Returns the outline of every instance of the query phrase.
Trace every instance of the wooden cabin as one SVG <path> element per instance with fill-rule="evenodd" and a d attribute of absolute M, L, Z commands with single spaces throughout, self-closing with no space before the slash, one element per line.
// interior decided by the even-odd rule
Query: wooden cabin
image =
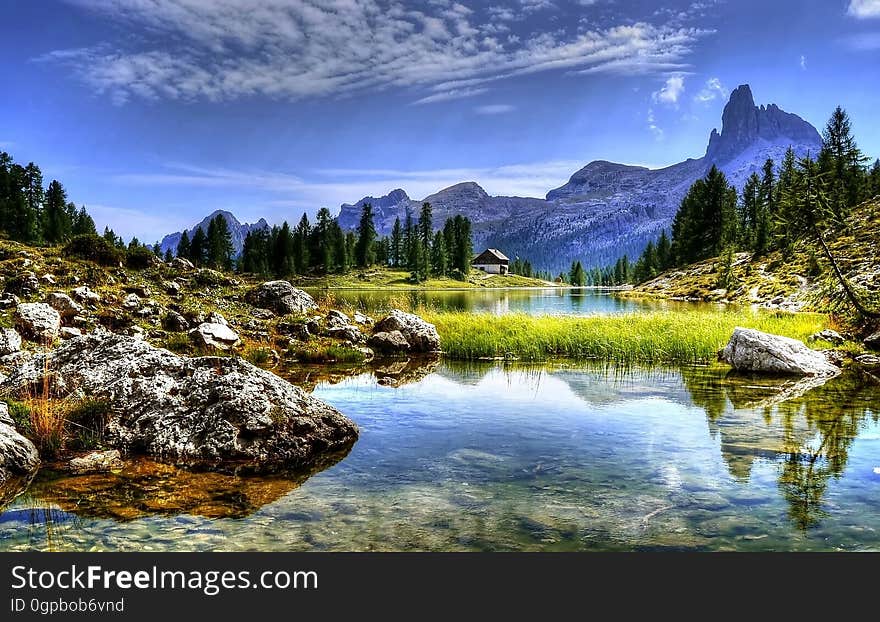
<path fill-rule="evenodd" d="M 472 267 L 488 274 L 496 274 L 505 275 L 509 273 L 509 258 L 500 251 L 496 249 L 486 249 L 472 261 Z"/>

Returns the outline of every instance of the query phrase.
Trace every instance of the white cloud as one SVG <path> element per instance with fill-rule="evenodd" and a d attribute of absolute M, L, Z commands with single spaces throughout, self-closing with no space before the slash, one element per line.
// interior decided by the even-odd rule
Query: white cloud
<path fill-rule="evenodd" d="M 662 128 L 660 128 L 657 122 L 653 109 L 649 107 L 647 118 L 648 127 L 651 132 L 657 140 L 662 140 L 664 136 L 664 132 Z"/>
<path fill-rule="evenodd" d="M 694 99 L 700 103 L 707 103 L 717 99 L 724 100 L 728 97 L 729 92 L 717 77 L 714 77 L 707 80 L 707 81 L 703 87 L 697 94 Z"/>
<path fill-rule="evenodd" d="M 420 11 L 399 0 L 264 0 L 258 4 L 248 0 L 66 0 L 87 10 L 115 19 L 138 33 L 113 48 L 108 45 L 49 53 L 40 59 L 69 65 L 80 79 L 121 105 L 132 98 L 225 101 L 254 96 L 293 100 L 404 88 L 415 90 L 421 103 L 453 98 L 454 82 L 469 81 L 471 90 L 498 79 L 551 70 L 623 74 L 654 73 L 684 67 L 696 41 L 710 32 L 668 23 L 637 23 L 579 32 L 575 23 L 566 30 L 536 31 L 526 36 L 497 38 L 499 20 L 513 19 L 524 9 L 547 8 L 547 2 L 529 0 L 517 5 L 517 13 L 508 14 L 503 7 L 490 7 L 479 15 L 459 3 L 435 2 Z"/>
<path fill-rule="evenodd" d="M 454 88 L 429 95 L 417 100 L 413 103 L 417 105 L 427 104 L 466 98 L 476 96 L 487 92 L 488 88 L 464 88 L 458 89 Z"/>
<path fill-rule="evenodd" d="M 660 103 L 670 105 L 677 105 L 680 97 L 685 92 L 685 77 L 679 73 L 668 77 L 665 84 L 660 90 L 653 93 L 652 98 L 655 103 Z"/>
<path fill-rule="evenodd" d="M 497 115 L 509 113 L 515 110 L 515 106 L 508 104 L 492 104 L 479 106 L 474 109 L 477 114 L 484 115 Z"/>
<path fill-rule="evenodd" d="M 848 15 L 852 16 L 858 19 L 880 18 L 880 0 L 851 0 L 847 11 Z"/>
<path fill-rule="evenodd" d="M 806 71 L 807 69 L 807 58 L 805 55 L 801 55 L 799 63 L 801 70 Z"/>

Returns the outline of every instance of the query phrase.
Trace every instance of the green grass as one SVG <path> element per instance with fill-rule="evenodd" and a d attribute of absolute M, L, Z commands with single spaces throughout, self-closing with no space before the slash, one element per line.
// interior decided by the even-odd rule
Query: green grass
<path fill-rule="evenodd" d="M 355 349 L 335 344 L 311 344 L 298 349 L 293 353 L 294 357 L 298 362 L 307 364 L 314 363 L 362 363 L 366 358 L 364 353 Z"/>
<path fill-rule="evenodd" d="M 720 311 L 703 310 L 628 314 L 585 317 L 561 316 L 533 316 L 518 314 L 500 316 L 454 312 L 424 312 L 424 319 L 436 325 L 445 355 L 453 359 L 471 360 L 483 358 L 514 357 L 526 360 L 542 360 L 555 357 L 605 360 L 622 363 L 705 363 L 715 360 L 717 353 L 728 341 L 735 327 L 739 326 L 803 340 L 828 325 L 826 316 L 815 314 L 786 314 L 743 309 Z"/>
<path fill-rule="evenodd" d="M 513 275 L 487 275 L 478 271 L 472 271 L 466 282 L 448 277 L 438 278 L 431 278 L 424 282 L 417 284 L 410 282 L 410 272 L 380 268 L 371 268 L 366 270 L 352 272 L 344 275 L 329 275 L 321 277 L 291 277 L 291 282 L 300 287 L 325 287 L 331 289 L 384 289 L 401 290 L 424 289 L 434 290 L 443 289 L 504 288 L 522 287 L 553 287 L 555 284 L 536 279 Z"/>

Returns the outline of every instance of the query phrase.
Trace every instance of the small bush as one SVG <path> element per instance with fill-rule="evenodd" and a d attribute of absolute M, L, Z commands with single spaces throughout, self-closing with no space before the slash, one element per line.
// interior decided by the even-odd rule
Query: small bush
<path fill-rule="evenodd" d="M 261 347 L 247 349 L 243 354 L 243 358 L 255 366 L 261 367 L 268 364 L 272 359 L 272 352 L 271 348 Z"/>
<path fill-rule="evenodd" d="M 186 333 L 176 333 L 168 336 L 165 345 L 167 349 L 178 354 L 191 352 L 193 349 L 193 344 Z"/>
<path fill-rule="evenodd" d="M 27 437 L 31 436 L 33 432 L 30 419 L 31 415 L 28 406 L 21 402 L 7 400 L 7 404 L 10 416 L 14 421 L 16 429 L 23 435 Z"/>
<path fill-rule="evenodd" d="M 145 247 L 140 246 L 128 250 L 126 254 L 126 266 L 132 269 L 139 270 L 144 270 L 154 266 L 158 263 L 158 259 L 153 251 Z"/>
<path fill-rule="evenodd" d="M 70 439 L 68 445 L 71 449 L 77 449 L 86 450 L 99 448 L 103 441 L 105 428 L 112 413 L 108 402 L 97 400 L 84 400 L 70 410 L 67 415 L 67 426 Z"/>
<path fill-rule="evenodd" d="M 86 260 L 91 261 L 103 266 L 118 266 L 124 260 L 124 253 L 115 247 L 103 238 L 97 235 L 85 234 L 85 235 L 74 236 L 63 249 L 63 254 L 68 257 L 75 257 Z"/>

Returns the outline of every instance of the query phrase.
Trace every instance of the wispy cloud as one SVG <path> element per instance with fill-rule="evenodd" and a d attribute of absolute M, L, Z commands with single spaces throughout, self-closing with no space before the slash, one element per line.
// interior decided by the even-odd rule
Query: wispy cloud
<path fill-rule="evenodd" d="M 509 16 L 501 6 L 475 11 L 455 2 L 431 2 L 419 10 L 400 0 L 264 0 L 258 4 L 248 0 L 65 0 L 87 10 L 113 19 L 138 32 L 138 37 L 86 49 L 60 50 L 42 56 L 40 60 L 66 64 L 82 80 L 121 105 L 132 98 L 224 101 L 255 96 L 294 100 L 397 88 L 413 89 L 420 104 L 476 94 L 490 82 L 519 75 L 553 70 L 631 74 L 667 71 L 685 66 L 696 42 L 710 31 L 668 22 L 623 24 L 581 31 L 574 25 L 517 36 L 499 36 L 498 20 L 513 19 L 523 12 L 548 9 L 552 4 L 541 0 L 523 0 Z M 455 84 L 468 80 L 467 89 Z"/>
<path fill-rule="evenodd" d="M 492 104 L 479 106 L 474 109 L 477 114 L 484 115 L 498 115 L 510 113 L 517 109 L 515 106 L 508 104 Z"/>
<path fill-rule="evenodd" d="M 858 19 L 880 18 L 880 0 L 851 0 L 848 7 L 847 14 Z"/>
<path fill-rule="evenodd" d="M 717 99 L 724 100 L 728 97 L 729 93 L 728 89 L 722 84 L 719 78 L 715 77 L 708 79 L 702 88 L 696 95 L 694 99 L 700 103 L 707 103 Z"/>
<path fill-rule="evenodd" d="M 807 63 L 807 58 L 804 54 L 800 56 L 799 64 L 802 71 L 806 71 L 808 66 Z"/>
<path fill-rule="evenodd" d="M 647 115 L 647 120 L 648 128 L 654 136 L 656 140 L 662 140 L 664 136 L 664 131 L 658 124 L 653 108 L 649 108 Z"/>
<path fill-rule="evenodd" d="M 685 76 L 678 74 L 668 77 L 663 87 L 651 95 L 654 102 L 673 106 L 678 104 L 679 99 L 685 90 Z"/>

